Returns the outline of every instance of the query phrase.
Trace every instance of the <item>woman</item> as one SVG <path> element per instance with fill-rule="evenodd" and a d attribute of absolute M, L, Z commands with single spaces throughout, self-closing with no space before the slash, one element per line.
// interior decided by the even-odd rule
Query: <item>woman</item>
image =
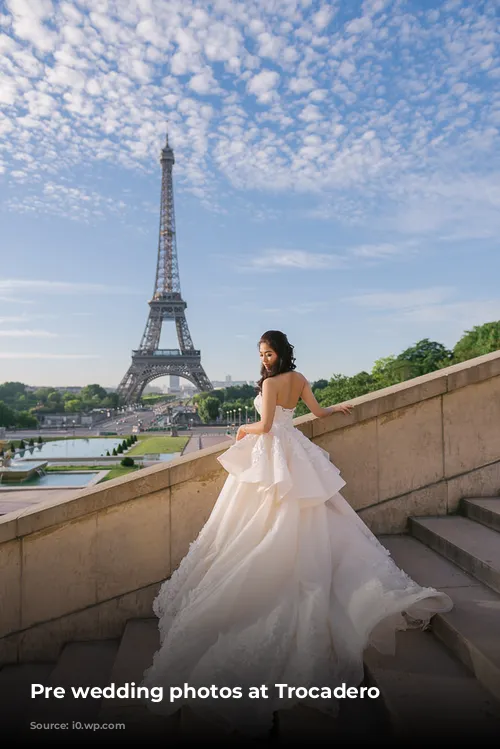
<path fill-rule="evenodd" d="M 288 687 L 318 687 L 357 686 L 363 681 L 363 652 L 369 644 L 384 652 L 394 652 L 396 629 L 426 625 L 434 613 L 452 608 L 451 598 L 431 588 L 422 588 L 397 567 L 385 549 L 339 493 L 345 482 L 326 451 L 314 444 L 293 426 L 293 412 L 300 397 L 318 419 L 336 412 L 350 414 L 351 405 L 320 407 L 305 377 L 296 371 L 293 349 L 283 332 L 267 331 L 258 342 L 262 367 L 255 404 L 262 420 L 239 428 L 235 443 L 218 459 L 229 475 L 206 524 L 171 578 L 162 585 L 153 607 L 159 619 L 161 646 L 145 675 L 143 686 L 164 686 L 164 700 L 147 706 L 158 713 L 171 714 L 185 704 L 204 717 L 241 732 L 264 733 L 272 727 L 273 712 L 302 702 L 334 716 L 339 708 L 336 699 L 298 698 Z M 255 699 L 249 696 L 250 687 L 267 685 L 267 696 Z M 181 686 L 182 698 L 169 702 L 169 687 Z M 194 692 L 201 687 L 227 688 L 206 698 L 207 691 Z M 185 683 L 194 689 L 185 693 Z M 274 687 L 286 683 L 286 690 Z"/>

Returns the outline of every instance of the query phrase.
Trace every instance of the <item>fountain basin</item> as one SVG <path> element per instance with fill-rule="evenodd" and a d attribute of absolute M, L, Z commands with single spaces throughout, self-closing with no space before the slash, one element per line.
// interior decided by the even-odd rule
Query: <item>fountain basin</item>
<path fill-rule="evenodd" d="M 7 483 L 11 481 L 18 483 L 28 480 L 44 471 L 48 464 L 48 461 L 31 461 L 27 460 L 16 463 L 12 463 L 8 466 L 0 466 L 0 483 Z"/>

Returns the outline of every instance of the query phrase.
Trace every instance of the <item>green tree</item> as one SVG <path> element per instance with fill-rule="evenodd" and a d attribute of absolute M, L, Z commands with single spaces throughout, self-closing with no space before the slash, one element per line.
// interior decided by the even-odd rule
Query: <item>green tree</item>
<path fill-rule="evenodd" d="M 246 384 L 239 386 L 231 386 L 223 390 L 224 396 L 224 401 L 231 401 L 241 399 L 245 401 L 252 400 L 254 399 L 256 394 L 256 390 L 255 386 Z M 211 392 L 210 395 L 214 395 Z"/>
<path fill-rule="evenodd" d="M 34 415 L 29 413 L 25 411 L 16 412 L 16 426 L 19 428 L 35 428 L 39 425 L 38 421 Z"/>
<path fill-rule="evenodd" d="M 374 389 L 381 389 L 401 382 L 405 379 L 404 374 L 405 363 L 397 360 L 396 356 L 390 355 L 376 360 L 371 373 L 374 384 Z"/>
<path fill-rule="evenodd" d="M 50 392 L 52 392 L 53 391 L 49 388 L 40 388 L 35 391 L 34 392 L 33 394 L 38 404 L 39 403 L 40 403 L 44 405 L 47 403 L 48 396 Z"/>
<path fill-rule="evenodd" d="M 313 382 L 312 386 L 311 387 L 313 391 L 313 392 L 326 388 L 328 385 L 328 380 L 324 379 L 320 379 L 320 380 Z"/>
<path fill-rule="evenodd" d="M 103 387 L 98 384 L 91 384 L 82 388 L 79 395 L 80 399 L 87 402 L 93 402 L 99 404 L 100 402 L 108 397 L 108 393 Z"/>
<path fill-rule="evenodd" d="M 319 404 L 325 407 L 350 400 L 360 396 L 376 388 L 373 376 L 369 373 L 363 371 L 351 377 L 337 373 L 330 380 L 325 387 L 313 389 L 313 391 Z M 309 408 L 300 400 L 294 415 L 299 416 L 309 413 Z"/>
<path fill-rule="evenodd" d="M 65 404 L 62 397 L 62 393 L 58 391 L 54 390 L 48 394 L 47 400 L 45 405 L 47 409 L 53 412 L 65 412 Z"/>
<path fill-rule="evenodd" d="M 452 352 L 439 342 L 431 341 L 427 338 L 421 340 L 414 345 L 401 352 L 395 360 L 407 365 L 403 367 L 404 379 L 408 379 L 427 374 L 451 363 L 452 356 Z"/>
<path fill-rule="evenodd" d="M 224 402 L 225 398 L 225 391 L 221 389 L 217 390 L 202 392 L 195 394 L 191 399 L 193 404 L 199 403 L 207 398 L 212 397 L 217 399 L 220 403 Z"/>
<path fill-rule="evenodd" d="M 197 411 L 200 418 L 203 423 L 208 423 L 216 420 L 219 414 L 221 403 L 218 397 L 209 396 L 197 402 L 199 403 Z"/>
<path fill-rule="evenodd" d="M 23 383 L 19 382 L 8 381 L 0 385 L 0 400 L 6 403 L 7 405 L 12 406 L 19 396 L 25 394 L 25 386 Z"/>
<path fill-rule="evenodd" d="M 453 360 L 455 364 L 464 361 L 489 353 L 491 353 L 500 349 L 500 321 L 496 321 L 473 327 L 470 331 L 466 331 L 465 333 L 456 344 L 453 351 Z"/>
<path fill-rule="evenodd" d="M 64 408 L 65 412 L 70 413 L 76 413 L 82 410 L 82 402 L 78 399 L 73 396 L 73 399 L 66 401 Z"/>
<path fill-rule="evenodd" d="M 7 407 L 6 403 L 0 400 L 0 426 L 9 428 L 15 426 L 17 417 L 16 412 L 8 406 Z"/>
<path fill-rule="evenodd" d="M 335 374 L 330 380 L 326 388 L 320 389 L 317 393 L 318 402 L 322 405 L 332 405 L 349 400 L 369 392 L 373 389 L 374 383 L 372 375 L 363 371 L 351 377 L 340 374 Z"/>

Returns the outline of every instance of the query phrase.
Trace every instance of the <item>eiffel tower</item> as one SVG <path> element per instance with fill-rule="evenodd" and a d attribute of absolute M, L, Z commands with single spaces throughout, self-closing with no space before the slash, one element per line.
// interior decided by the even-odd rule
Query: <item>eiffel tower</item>
<path fill-rule="evenodd" d="M 201 351 L 194 348 L 185 315 L 186 304 L 181 295 L 177 255 L 172 170 L 175 161 L 173 151 L 169 144 L 167 132 L 166 144 L 161 153 L 160 161 L 162 168 L 161 208 L 158 253 L 155 286 L 152 298 L 149 302 L 150 311 L 139 349 L 132 351 L 132 362 L 118 388 L 118 393 L 126 403 L 138 402 L 145 386 L 160 376 L 177 375 L 190 381 L 202 391 L 214 390 L 201 364 Z M 159 350 L 159 344 L 163 322 L 175 320 L 179 349 Z"/>

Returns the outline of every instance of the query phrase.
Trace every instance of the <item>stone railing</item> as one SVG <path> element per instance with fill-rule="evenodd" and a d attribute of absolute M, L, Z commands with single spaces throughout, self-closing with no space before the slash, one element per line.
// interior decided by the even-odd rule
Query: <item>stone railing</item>
<path fill-rule="evenodd" d="M 75 498 L 57 503 L 48 500 L 28 509 L 0 518 L 0 663 L 54 659 L 65 641 L 119 637 L 127 619 L 151 615 L 151 604 L 160 584 L 177 566 L 208 517 L 226 476 L 217 459 L 228 444 L 207 449 L 82 491 Z M 353 400 L 356 407 L 350 416 L 336 414 L 320 420 L 308 415 L 294 421 L 307 437 L 328 450 L 348 484 L 342 493 L 375 533 L 404 533 L 408 516 L 454 513 L 462 496 L 495 496 L 500 488 L 500 351 Z"/>

